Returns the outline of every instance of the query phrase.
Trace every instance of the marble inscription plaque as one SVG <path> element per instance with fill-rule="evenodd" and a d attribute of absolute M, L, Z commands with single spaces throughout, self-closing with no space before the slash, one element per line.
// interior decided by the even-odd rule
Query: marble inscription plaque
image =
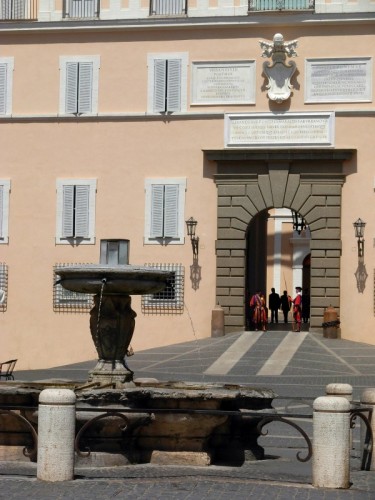
<path fill-rule="evenodd" d="M 225 147 L 278 147 L 283 146 L 306 147 L 308 146 L 325 147 L 334 145 L 334 114 L 330 112 L 323 112 L 319 113 L 290 113 L 282 115 L 257 113 L 251 114 L 229 114 L 225 115 Z"/>
<path fill-rule="evenodd" d="M 372 100 L 372 60 L 369 56 L 364 58 L 306 59 L 305 96 L 305 102 L 368 102 Z"/>
<path fill-rule="evenodd" d="M 229 62 L 194 62 L 192 65 L 192 104 L 199 105 L 232 104 L 251 104 L 255 103 L 255 61 L 231 61 Z"/>

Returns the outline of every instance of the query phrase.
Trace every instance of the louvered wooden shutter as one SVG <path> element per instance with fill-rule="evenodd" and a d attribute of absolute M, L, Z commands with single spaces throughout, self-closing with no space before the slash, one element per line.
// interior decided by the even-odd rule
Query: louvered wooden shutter
<path fill-rule="evenodd" d="M 166 70 L 167 61 L 163 59 L 156 59 L 154 62 L 154 88 L 153 111 L 156 112 L 166 112 L 166 74 L 167 68 Z"/>
<path fill-rule="evenodd" d="M 164 185 L 151 185 L 151 218 L 150 237 L 154 238 L 163 237 L 164 207 Z"/>
<path fill-rule="evenodd" d="M 75 237 L 80 237 L 85 238 L 89 237 L 89 197 L 90 187 L 87 185 L 76 185 L 75 196 Z"/>
<path fill-rule="evenodd" d="M 5 63 L 0 63 L 0 115 L 5 115 L 7 110 L 6 108 L 7 98 L 7 64 Z"/>
<path fill-rule="evenodd" d="M 65 107 L 65 112 L 71 114 L 77 113 L 78 109 L 77 105 L 78 101 L 78 63 L 72 62 L 68 62 L 66 65 L 66 84 Z"/>
<path fill-rule="evenodd" d="M 13 11 L 14 19 L 23 19 L 25 18 L 26 8 L 25 10 L 26 5 L 26 1 L 24 0 L 13 0 Z"/>
<path fill-rule="evenodd" d="M 176 112 L 181 110 L 181 59 L 168 59 L 167 85 L 167 111 L 172 112 Z"/>
<path fill-rule="evenodd" d="M 93 74 L 93 63 L 89 62 L 80 62 L 79 65 L 79 69 L 78 102 L 78 113 L 92 113 L 92 96 Z"/>
<path fill-rule="evenodd" d="M 3 209 L 4 193 L 4 186 L 2 185 L 0 185 L 0 238 L 3 238 L 3 221 L 4 213 Z"/>
<path fill-rule="evenodd" d="M 165 185 L 164 199 L 164 236 L 174 238 L 178 237 L 178 210 L 179 206 L 178 201 L 179 189 L 179 185 Z"/>
<path fill-rule="evenodd" d="M 63 200 L 62 223 L 62 237 L 65 238 L 74 237 L 74 185 L 63 185 Z"/>

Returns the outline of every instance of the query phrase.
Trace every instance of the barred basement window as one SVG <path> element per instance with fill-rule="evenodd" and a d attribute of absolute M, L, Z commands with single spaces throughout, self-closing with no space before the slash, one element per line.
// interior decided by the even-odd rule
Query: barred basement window
<path fill-rule="evenodd" d="M 93 306 L 93 295 L 75 292 L 67 290 L 59 284 L 59 276 L 56 272 L 56 267 L 61 267 L 70 266 L 71 264 L 61 263 L 55 265 L 53 269 L 53 307 L 54 311 L 65 312 L 85 312 L 90 310 Z"/>
<path fill-rule="evenodd" d="M 169 314 L 179 314 L 183 313 L 184 305 L 184 267 L 180 264 L 152 264 L 148 263 L 144 266 L 152 267 L 163 270 L 172 271 L 172 276 L 168 281 L 165 289 L 157 293 L 144 295 L 142 297 L 142 312 L 146 314 L 156 314 L 160 313 Z"/>
<path fill-rule="evenodd" d="M 8 286 L 8 266 L 4 263 L 0 263 L 0 311 L 5 312 L 7 308 Z"/>

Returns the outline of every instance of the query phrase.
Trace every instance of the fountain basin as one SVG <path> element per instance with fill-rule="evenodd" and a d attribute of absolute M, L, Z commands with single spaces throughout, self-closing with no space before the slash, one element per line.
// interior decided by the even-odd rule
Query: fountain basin
<path fill-rule="evenodd" d="M 86 428 L 79 441 L 78 449 L 83 450 L 83 457 L 77 457 L 80 465 L 96 466 L 96 460 L 100 460 L 100 465 L 118 465 L 150 462 L 154 452 L 170 452 L 200 454 L 204 453 L 208 458 L 208 464 L 242 465 L 247 460 L 263 459 L 265 450 L 257 443 L 259 432 L 256 427 L 264 411 L 272 411 L 272 401 L 276 394 L 270 389 L 236 385 L 172 382 L 153 382 L 153 386 L 135 381 L 135 387 L 124 389 L 80 389 L 72 382 L 70 387 L 77 393 L 76 431 Z M 38 432 L 38 413 L 36 409 L 40 392 L 44 389 L 44 384 L 11 383 L 6 386 L 0 383 L 0 406 L 5 403 L 24 407 L 23 413 Z M 31 445 L 30 436 L 18 422 L 8 416 L 3 422 L 6 433 L 0 435 L 0 445 Z M 247 410 L 260 413 L 249 417 L 240 410 Z M 112 411 L 116 410 L 125 415 L 125 420 Z M 64 388 L 70 384 L 61 384 Z M 84 453 L 89 448 L 91 453 Z"/>
<path fill-rule="evenodd" d="M 60 277 L 59 283 L 65 288 L 74 292 L 94 294 L 99 294 L 103 291 L 107 295 L 113 294 L 126 295 L 132 295 L 151 294 L 163 290 L 168 279 L 173 274 L 169 271 L 144 266 L 124 265 L 109 266 L 109 265 L 88 264 L 84 265 L 79 265 L 62 266 L 56 268 L 56 272 Z"/>

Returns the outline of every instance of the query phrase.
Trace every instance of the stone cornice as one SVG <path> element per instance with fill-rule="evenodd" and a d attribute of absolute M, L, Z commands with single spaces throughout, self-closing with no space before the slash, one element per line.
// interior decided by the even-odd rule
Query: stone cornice
<path fill-rule="evenodd" d="M 208 160 L 220 162 L 237 161 L 252 161 L 257 162 L 261 161 L 266 162 L 271 162 L 273 161 L 289 163 L 297 160 L 312 161 L 337 161 L 350 160 L 356 151 L 352 149 L 325 149 L 321 148 L 313 149 L 309 148 L 304 149 L 280 148 L 276 149 L 268 149 L 264 150 L 260 149 L 212 150 L 204 150 L 205 156 Z M 258 163 L 257 168 L 260 168 Z"/>
<path fill-rule="evenodd" d="M 93 31 L 103 32 L 148 30 L 195 29 L 200 28 L 204 29 L 248 27 L 259 26 L 263 27 L 304 26 L 374 24 L 375 20 L 375 12 L 316 14 L 310 11 L 299 12 L 251 13 L 247 16 L 234 16 L 222 17 L 218 16 L 204 17 L 158 18 L 130 19 L 102 20 L 66 21 L 68 20 L 44 22 L 33 21 L 21 22 L 0 22 L 0 33 L 5 34 L 9 33 L 20 34 L 36 32 L 62 32 L 73 31 L 78 32 Z"/>

